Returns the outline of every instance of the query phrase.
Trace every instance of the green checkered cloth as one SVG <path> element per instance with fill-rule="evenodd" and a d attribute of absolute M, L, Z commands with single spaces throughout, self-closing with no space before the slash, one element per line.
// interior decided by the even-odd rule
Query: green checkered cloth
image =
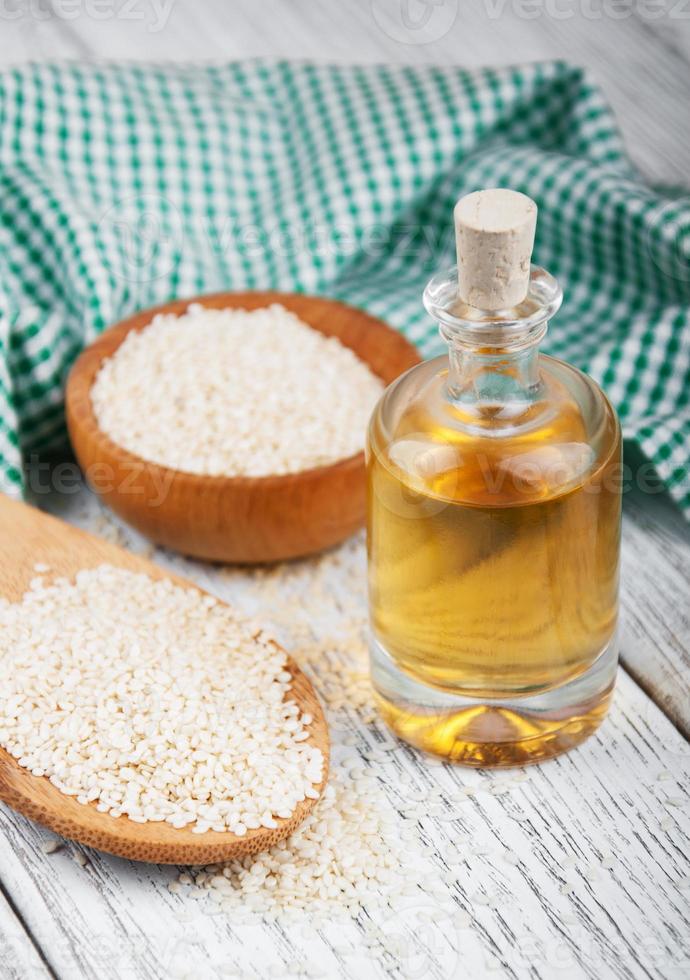
<path fill-rule="evenodd" d="M 0 73 L 0 490 L 21 493 L 24 467 L 32 455 L 64 444 L 63 392 L 66 373 L 81 348 L 115 320 L 167 299 L 220 290 L 272 287 L 331 295 L 365 308 L 401 329 L 428 356 L 441 350 L 436 328 L 421 307 L 421 291 L 432 272 L 453 263 L 452 206 L 461 194 L 490 185 L 516 188 L 536 200 L 540 213 L 535 260 L 557 275 L 565 290 L 565 306 L 551 325 L 546 348 L 595 376 L 618 408 L 627 438 L 635 439 L 690 517 L 690 199 L 645 186 L 626 156 L 610 109 L 586 72 L 558 62 L 479 72 L 451 68 L 333 67 L 259 60 L 213 67 L 37 65 Z"/>

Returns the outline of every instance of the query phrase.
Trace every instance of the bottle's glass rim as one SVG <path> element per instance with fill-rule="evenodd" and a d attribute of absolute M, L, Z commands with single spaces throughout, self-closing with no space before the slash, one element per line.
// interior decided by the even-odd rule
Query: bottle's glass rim
<path fill-rule="evenodd" d="M 428 282 L 423 295 L 423 302 L 428 313 L 437 320 L 446 339 L 471 339 L 478 343 L 491 343 L 494 338 L 500 337 L 501 345 L 517 343 L 535 334 L 542 325 L 545 333 L 547 321 L 560 309 L 563 293 L 556 279 L 543 268 L 532 264 L 528 294 L 522 304 L 507 310 L 486 311 L 471 307 L 458 298 L 458 279 L 456 266 L 438 273 Z"/>

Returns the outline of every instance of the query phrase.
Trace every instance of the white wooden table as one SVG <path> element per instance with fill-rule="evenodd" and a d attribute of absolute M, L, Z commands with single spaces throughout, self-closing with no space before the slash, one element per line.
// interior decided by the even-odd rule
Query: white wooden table
<path fill-rule="evenodd" d="M 415 820 L 416 836 L 410 846 L 439 876 L 452 870 L 446 890 L 432 891 L 425 883 L 371 921 L 362 916 L 350 923 L 315 927 L 308 921 L 264 925 L 213 914 L 213 908 L 167 891 L 174 869 L 130 863 L 70 845 L 49 857 L 40 849 L 47 832 L 0 807 L 0 978 L 18 978 L 281 977 L 308 974 L 325 977 L 408 977 L 615 978 L 690 977 L 690 531 L 665 497 L 636 489 L 625 498 L 622 668 L 611 714 L 595 737 L 569 755 L 510 775 L 474 772 L 437 765 L 400 745 L 383 764 L 365 759 L 385 732 L 352 709 L 329 710 L 336 755 L 360 753 L 379 779 L 394 812 L 402 811 L 410 783 L 433 798 L 454 787 L 469 787 L 465 804 L 456 806 L 453 820 Z M 0 64 L 50 57 L 227 58 L 264 54 L 352 61 L 454 62 L 469 65 L 561 56 L 592 66 L 616 108 L 635 160 L 652 181 L 688 182 L 690 86 L 690 11 L 669 0 L 665 17 L 646 20 L 644 0 L 629 5 L 633 15 L 615 19 L 596 0 L 520 3 L 495 0 L 446 0 L 430 6 L 409 0 L 408 16 L 431 15 L 425 29 L 406 28 L 399 0 L 321 1 L 138 0 L 130 5 L 52 2 L 60 16 L 37 4 L 7 1 L 0 11 Z M 362 540 L 358 539 L 322 559 L 255 573 L 209 567 L 157 551 L 152 557 L 268 622 L 297 657 L 306 641 L 331 642 L 335 655 L 360 664 L 363 648 L 345 637 L 365 620 Z M 111 520 L 83 487 L 76 492 L 41 495 L 39 505 L 138 550 L 147 550 L 147 543 Z M 300 615 L 286 605 L 290 595 L 301 599 Z M 399 942 L 395 957 L 383 951 L 391 938 Z M 343 734 L 356 735 L 356 745 L 343 749 Z M 73 858 L 81 852 L 89 858 L 85 868 Z"/>

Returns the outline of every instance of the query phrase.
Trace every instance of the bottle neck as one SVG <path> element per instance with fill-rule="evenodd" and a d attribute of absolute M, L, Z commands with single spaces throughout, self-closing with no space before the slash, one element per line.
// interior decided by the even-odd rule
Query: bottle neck
<path fill-rule="evenodd" d="M 560 306 L 562 293 L 555 279 L 542 269 L 532 266 L 528 295 L 522 303 L 510 310 L 484 311 L 468 306 L 457 298 L 457 269 L 437 275 L 429 282 L 424 294 L 425 307 L 438 322 L 441 334 L 449 346 L 449 370 L 446 396 L 459 407 L 476 406 L 479 410 L 494 413 L 507 406 L 517 411 L 538 401 L 542 394 L 539 367 L 539 344 L 546 333 L 549 318 Z"/>
<path fill-rule="evenodd" d="M 538 345 L 519 352 L 512 352 L 466 348 L 453 342 L 449 348 L 449 369 L 447 385 L 447 394 L 451 401 L 464 404 L 479 403 L 486 405 L 523 402 L 530 405 L 540 397 L 542 388 L 539 370 Z"/>

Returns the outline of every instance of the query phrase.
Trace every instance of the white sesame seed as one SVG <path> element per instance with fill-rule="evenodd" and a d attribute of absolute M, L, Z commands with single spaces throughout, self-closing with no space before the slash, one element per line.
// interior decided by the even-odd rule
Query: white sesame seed
<path fill-rule="evenodd" d="M 190 825 L 194 833 L 231 830 L 240 837 L 248 832 L 245 818 L 257 812 L 262 826 L 276 828 L 276 812 L 290 816 L 300 801 L 318 798 L 323 766 L 322 752 L 311 745 L 299 719 L 299 709 L 289 697 L 291 674 L 285 670 L 287 656 L 276 644 L 220 603 L 209 603 L 200 591 L 106 565 L 78 572 L 74 581 L 34 586 L 20 602 L 0 604 L 0 645 L 13 669 L 4 671 L 0 715 L 0 744 L 27 769 L 45 774 L 58 789 L 115 816 L 125 814 L 135 823 L 166 820 L 174 826 Z"/>
<path fill-rule="evenodd" d="M 243 906 L 254 898 L 258 911 L 271 915 L 308 910 L 310 916 L 371 902 L 386 903 L 391 896 L 401 893 L 405 884 L 404 863 L 399 836 L 390 830 L 389 814 L 378 791 L 361 792 L 347 779 L 346 770 L 337 769 L 317 806 L 291 836 L 257 857 L 228 862 L 220 876 L 213 876 L 209 883 L 211 889 L 231 887 Z M 437 873 L 433 873 L 434 883 L 438 884 Z"/>
<path fill-rule="evenodd" d="M 143 330 L 130 332 L 112 357 L 105 361 L 92 387 L 92 401 L 100 427 L 118 444 L 144 458 L 175 469 L 199 474 L 260 476 L 294 472 L 331 463 L 362 451 L 367 421 L 384 388 L 380 379 L 348 348 L 335 337 L 328 338 L 279 305 L 249 311 L 238 309 L 212 310 L 193 304 L 183 315 L 159 315 Z"/>
<path fill-rule="evenodd" d="M 513 787 L 511 780 L 496 780 L 490 784 L 489 791 L 496 796 L 502 795 L 511 791 Z"/>

